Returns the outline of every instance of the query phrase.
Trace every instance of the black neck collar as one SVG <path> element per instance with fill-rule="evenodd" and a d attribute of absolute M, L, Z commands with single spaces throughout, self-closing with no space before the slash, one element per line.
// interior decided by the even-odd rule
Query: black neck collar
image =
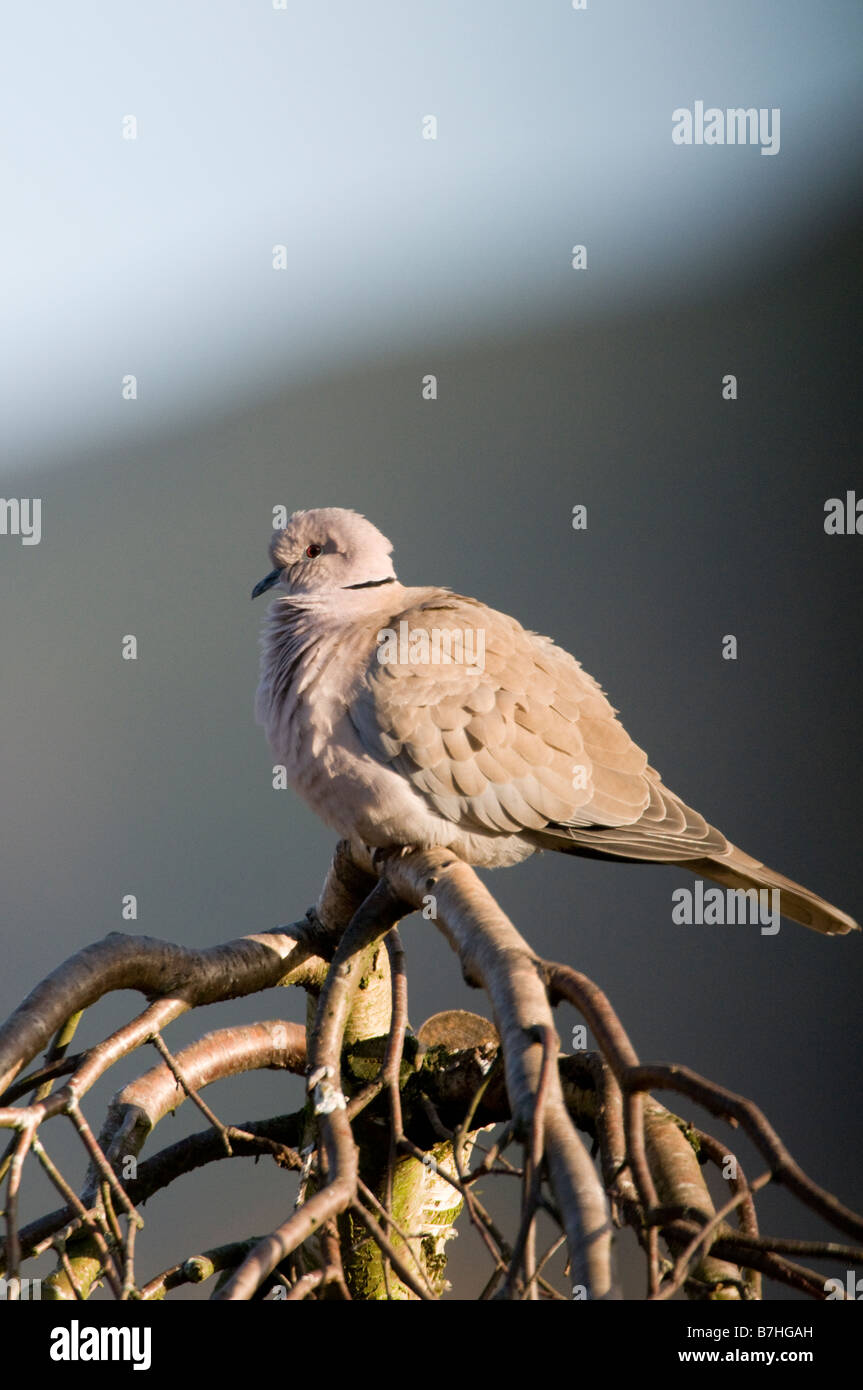
<path fill-rule="evenodd" d="M 395 582 L 395 577 L 390 577 L 375 581 L 368 581 L 343 587 L 346 589 L 355 590 L 381 586 Z"/>

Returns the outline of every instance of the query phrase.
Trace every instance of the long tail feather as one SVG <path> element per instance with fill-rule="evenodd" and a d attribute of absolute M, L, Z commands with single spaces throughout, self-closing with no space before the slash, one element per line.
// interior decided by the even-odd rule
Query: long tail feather
<path fill-rule="evenodd" d="M 697 875 L 702 875 L 731 888 L 779 889 L 780 894 L 780 911 L 783 916 L 826 935 L 840 935 L 860 929 L 859 924 L 851 917 L 801 885 L 773 870 L 731 845 L 728 852 L 720 857 L 686 861 L 685 866 Z"/>

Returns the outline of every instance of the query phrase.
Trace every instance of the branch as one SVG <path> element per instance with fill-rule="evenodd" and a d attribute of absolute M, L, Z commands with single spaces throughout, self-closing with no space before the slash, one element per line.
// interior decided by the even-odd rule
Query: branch
<path fill-rule="evenodd" d="M 429 893 L 436 899 L 436 923 L 459 956 L 467 983 L 481 986 L 489 996 L 504 1053 L 507 1088 L 513 1115 L 521 1135 L 529 1141 L 542 1079 L 543 1037 L 552 1035 L 557 1041 L 541 963 L 472 870 L 445 850 L 416 851 L 386 858 L 383 872 L 396 895 L 418 908 Z M 573 1283 L 583 1285 L 591 1299 L 612 1297 L 610 1256 L 611 1226 L 605 1195 L 593 1165 L 566 1112 L 557 1067 L 550 1071 L 544 1110 L 544 1148 L 549 1177 L 566 1229 Z"/>
<path fill-rule="evenodd" d="M 318 988 L 327 973 L 326 940 L 315 922 L 307 918 L 288 926 L 199 951 L 151 938 L 114 933 L 73 955 L 39 984 L 0 1028 L 0 1104 L 6 1100 L 5 1092 L 20 1070 L 42 1050 L 69 1017 L 116 990 L 132 989 L 172 1005 L 171 1018 L 193 1008 L 258 992 L 279 985 L 298 984 Z"/>

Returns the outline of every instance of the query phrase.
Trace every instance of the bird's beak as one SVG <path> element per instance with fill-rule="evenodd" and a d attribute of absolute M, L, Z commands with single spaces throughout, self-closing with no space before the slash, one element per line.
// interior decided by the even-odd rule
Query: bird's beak
<path fill-rule="evenodd" d="M 281 569 L 274 569 L 264 578 L 256 584 L 251 593 L 251 598 L 254 599 L 264 593 L 275 585 L 278 581 L 282 573 Z"/>

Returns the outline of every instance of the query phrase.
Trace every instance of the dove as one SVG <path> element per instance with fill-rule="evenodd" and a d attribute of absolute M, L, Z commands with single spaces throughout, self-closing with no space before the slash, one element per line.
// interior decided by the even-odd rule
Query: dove
<path fill-rule="evenodd" d="M 296 511 L 269 541 L 272 569 L 252 590 L 252 598 L 278 588 L 263 625 L 256 715 L 291 786 L 329 827 L 353 844 L 375 850 L 443 847 L 474 867 L 510 866 L 543 849 L 621 861 L 675 864 L 732 889 L 778 890 L 781 914 L 829 936 L 860 928 L 850 916 L 742 851 L 671 791 L 624 729 L 601 687 L 568 652 L 501 612 L 443 587 L 404 587 L 396 577 L 390 541 L 361 514 L 338 507 Z"/>

